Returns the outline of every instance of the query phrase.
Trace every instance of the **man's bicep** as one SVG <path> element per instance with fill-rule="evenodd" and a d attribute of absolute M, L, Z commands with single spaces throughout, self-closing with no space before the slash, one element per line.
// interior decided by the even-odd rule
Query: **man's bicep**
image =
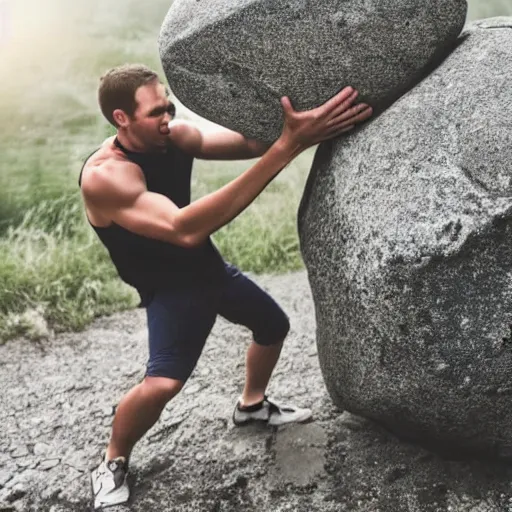
<path fill-rule="evenodd" d="M 173 202 L 163 195 L 146 191 L 139 195 L 132 203 L 116 207 L 112 210 L 111 215 L 112 220 L 117 224 L 134 233 L 151 238 L 165 241 L 179 245 L 183 245 L 182 236 L 176 228 L 176 224 L 175 219 L 179 209 Z"/>

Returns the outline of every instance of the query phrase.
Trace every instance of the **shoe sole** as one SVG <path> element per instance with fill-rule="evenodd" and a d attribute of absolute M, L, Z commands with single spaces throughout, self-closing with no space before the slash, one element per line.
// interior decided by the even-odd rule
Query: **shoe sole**
<path fill-rule="evenodd" d="M 235 419 L 233 414 L 233 423 L 238 427 L 245 426 L 253 424 L 264 424 L 272 426 L 277 426 L 296 423 L 305 423 L 312 419 L 312 412 L 308 411 L 301 416 L 289 421 L 282 422 L 273 422 L 271 418 L 267 419 L 250 418 L 246 420 L 240 421 Z"/>
<path fill-rule="evenodd" d="M 241 427 L 253 424 L 269 424 L 268 420 L 251 418 L 246 420 L 240 421 L 238 421 L 234 419 L 233 420 L 234 425 L 238 427 Z"/>
<path fill-rule="evenodd" d="M 127 503 L 129 500 L 129 494 L 127 495 L 124 493 L 117 493 L 117 491 L 114 491 L 109 495 L 113 498 L 107 502 L 99 501 L 94 500 L 93 506 L 93 510 L 97 510 L 104 509 L 109 507 Z M 120 489 L 121 492 L 124 489 Z"/>
<path fill-rule="evenodd" d="M 305 411 L 303 414 L 289 421 L 272 421 L 272 416 L 268 419 L 268 424 L 273 426 L 277 426 L 295 423 L 304 423 L 311 419 L 312 419 L 312 412 L 310 411 Z"/>

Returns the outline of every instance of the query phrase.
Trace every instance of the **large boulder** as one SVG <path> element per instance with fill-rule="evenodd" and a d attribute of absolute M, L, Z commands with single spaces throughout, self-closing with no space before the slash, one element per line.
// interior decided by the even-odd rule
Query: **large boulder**
<path fill-rule="evenodd" d="M 304 0 L 175 0 L 163 23 L 159 39 L 160 56 L 167 79 L 175 95 L 189 108 L 203 117 L 257 139 L 271 143 L 279 136 L 282 125 L 280 96 L 289 95 L 296 109 L 306 109 L 319 105 L 348 84 L 360 90 L 361 98 L 380 111 L 428 73 L 428 68 L 448 54 L 464 25 L 467 8 L 466 0 L 362 0 L 342 1 L 324 0 L 315 2 Z"/>
<path fill-rule="evenodd" d="M 509 458 L 512 454 L 512 88 L 512 18 L 498 18 L 473 24 L 461 39 L 461 43 L 439 68 L 374 121 L 351 136 L 320 146 L 299 212 L 300 239 L 315 302 L 320 363 L 329 392 L 338 406 L 378 421 L 400 434 L 438 446 Z"/>

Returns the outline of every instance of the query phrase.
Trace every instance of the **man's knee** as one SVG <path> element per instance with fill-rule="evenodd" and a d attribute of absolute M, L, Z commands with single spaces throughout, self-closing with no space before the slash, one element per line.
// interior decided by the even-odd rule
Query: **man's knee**
<path fill-rule="evenodd" d="M 288 316 L 284 315 L 279 325 L 278 334 L 277 333 L 278 342 L 283 342 L 287 335 L 288 335 L 290 328 L 290 322 Z"/>
<path fill-rule="evenodd" d="M 158 377 L 146 376 L 143 383 L 147 388 L 151 395 L 157 396 L 158 401 L 167 402 L 177 395 L 180 392 L 184 385 L 183 381 L 178 380 L 165 377 Z"/>
<path fill-rule="evenodd" d="M 275 320 L 264 329 L 259 332 L 254 332 L 254 339 L 258 344 L 268 346 L 282 344 L 286 337 L 290 329 L 290 322 L 287 316 L 284 313 L 280 318 Z"/>

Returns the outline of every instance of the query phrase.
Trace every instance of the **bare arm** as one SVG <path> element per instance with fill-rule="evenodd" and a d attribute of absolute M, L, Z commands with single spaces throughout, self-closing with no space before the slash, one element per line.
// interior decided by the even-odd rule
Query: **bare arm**
<path fill-rule="evenodd" d="M 174 120 L 169 123 L 170 133 L 169 138 L 182 149 L 196 158 L 211 160 L 239 160 L 255 158 L 262 156 L 270 146 L 253 139 L 248 139 L 241 134 L 223 127 L 219 127 L 214 131 L 201 129 L 200 127 L 190 122 L 181 120 Z"/>
<path fill-rule="evenodd" d="M 82 182 L 82 191 L 87 205 L 119 225 L 137 234 L 162 240 L 185 247 L 194 247 L 203 244 L 208 236 L 229 222 L 242 212 L 263 190 L 266 186 L 299 152 L 298 147 L 280 142 L 274 145 L 255 165 L 234 180 L 218 190 L 195 201 L 189 205 L 180 209 L 167 197 L 147 190 L 141 171 L 136 165 L 129 163 L 118 163 L 116 169 L 92 171 Z"/>
<path fill-rule="evenodd" d="M 357 115 L 350 114 L 352 104 L 357 94 L 347 88 L 320 107 L 306 112 L 295 112 L 287 98 L 283 98 L 282 103 L 285 116 L 285 123 L 282 134 L 257 163 L 234 180 L 218 190 L 180 209 L 165 196 L 147 191 L 140 169 L 133 164 L 123 163 L 123 173 L 104 173 L 100 171 L 91 174 L 81 187 L 86 201 L 118 224 L 136 233 L 187 247 L 202 245 L 207 237 L 239 215 L 264 189 L 275 176 L 303 150 L 324 140 L 335 137 L 351 129 L 354 123 L 369 118 L 372 109 L 359 107 Z"/>
<path fill-rule="evenodd" d="M 170 133 L 169 138 L 182 149 L 196 158 L 212 160 L 237 160 L 255 158 L 263 155 L 269 147 L 261 142 L 246 138 L 241 134 L 226 128 L 220 127 L 214 131 L 206 131 L 190 122 L 182 120 L 174 120 L 169 123 Z M 369 107 L 364 104 L 353 105 L 358 93 L 354 92 L 349 108 L 344 107 L 337 113 L 342 116 L 338 121 L 343 122 L 348 131 L 358 123 L 367 119 L 368 115 L 361 115 Z M 308 112 L 316 112 L 316 108 Z"/>

